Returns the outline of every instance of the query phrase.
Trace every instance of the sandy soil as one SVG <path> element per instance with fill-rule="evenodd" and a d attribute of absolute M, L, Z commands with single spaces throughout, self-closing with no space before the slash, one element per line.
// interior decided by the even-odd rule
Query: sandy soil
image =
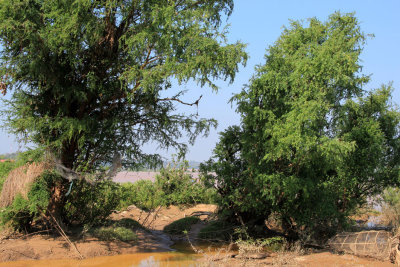
<path fill-rule="evenodd" d="M 339 255 L 326 251 L 322 252 L 315 252 L 309 255 L 299 256 L 295 253 L 274 253 L 264 259 L 240 259 L 228 257 L 221 255 L 216 256 L 215 254 L 208 255 L 203 259 L 199 259 L 198 262 L 207 262 L 207 266 L 234 267 L 244 266 L 248 267 L 257 266 L 281 266 L 316 267 L 339 267 L 343 266 L 366 267 L 394 267 L 395 265 L 387 261 L 384 262 L 369 258 L 362 258 L 351 255 Z"/>
<path fill-rule="evenodd" d="M 57 259 L 68 259 L 91 258 L 101 256 L 109 256 L 121 254 L 127 254 L 147 252 L 160 252 L 171 251 L 170 247 L 173 243 L 169 237 L 162 233 L 164 226 L 178 219 L 195 214 L 199 215 L 202 220 L 210 218 L 217 207 L 213 205 L 198 205 L 191 208 L 183 209 L 173 206 L 169 208 L 162 208 L 150 213 L 145 212 L 133 206 L 129 207 L 126 211 L 114 213 L 112 219 L 132 218 L 138 221 L 151 231 L 138 230 L 137 234 L 139 239 L 137 242 L 106 242 L 90 237 L 77 239 L 70 237 L 75 246 L 69 245 L 67 241 L 61 237 L 54 237 L 46 235 L 34 235 L 22 237 L 15 239 L 6 239 L 0 240 L 0 262 L 4 262 L 24 260 Z M 383 262 L 367 258 L 361 258 L 350 255 L 339 255 L 326 251 L 318 251 L 307 255 L 289 252 L 283 253 L 273 253 L 262 259 L 250 259 L 233 257 L 237 252 L 227 254 L 215 252 L 206 255 L 196 262 L 201 266 L 227 266 L 231 267 L 240 266 L 334 266 L 395 266 L 389 262 Z M 189 235 L 194 237 L 194 232 L 198 232 L 204 224 L 201 223 L 193 227 L 193 232 Z"/>
<path fill-rule="evenodd" d="M 138 241 L 134 242 L 108 241 L 101 241 L 93 237 L 79 238 L 69 237 L 74 245 L 71 246 L 64 238 L 47 235 L 39 235 L 21 236 L 17 238 L 0 240 L 0 262 L 23 260 L 39 259 L 84 258 L 88 258 L 100 256 L 108 256 L 120 254 L 129 254 L 143 252 L 157 252 L 172 251 L 170 247 L 173 243 L 169 237 L 161 232 L 164 226 L 174 221 L 197 212 L 206 213 L 213 213 L 216 209 L 216 205 L 199 205 L 183 210 L 173 206 L 166 208 L 161 208 L 151 213 L 145 212 L 131 205 L 126 211 L 113 214 L 111 217 L 116 220 L 124 218 L 131 218 L 137 220 L 151 231 L 137 230 Z M 202 215 L 201 218 L 205 219 L 208 215 Z"/>

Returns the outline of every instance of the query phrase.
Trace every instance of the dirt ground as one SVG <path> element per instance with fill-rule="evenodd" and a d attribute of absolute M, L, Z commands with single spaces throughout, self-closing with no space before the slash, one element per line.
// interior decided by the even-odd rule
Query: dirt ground
<path fill-rule="evenodd" d="M 70 238 L 74 245 L 70 245 L 64 238 L 37 234 L 11 239 L 0 239 L 0 264 L 11 261 L 28 260 L 70 259 L 91 258 L 101 256 L 109 256 L 121 254 L 131 254 L 147 252 L 162 252 L 171 251 L 170 247 L 173 243 L 169 237 L 161 232 L 164 226 L 186 216 L 199 215 L 201 219 L 209 219 L 218 208 L 214 205 L 205 205 L 201 204 L 187 209 L 181 209 L 177 207 L 161 208 L 151 213 L 145 212 L 131 205 L 126 211 L 113 213 L 112 219 L 133 218 L 151 231 L 137 230 L 138 242 L 102 241 L 92 237 Z M 272 266 L 338 266 L 395 266 L 389 262 L 384 262 L 368 258 L 362 258 L 351 255 L 340 255 L 325 251 L 315 251 L 310 254 L 303 255 L 297 252 L 291 252 L 273 253 L 259 259 L 239 258 L 237 252 L 223 253 L 216 252 L 205 254 L 196 262 L 195 266 Z M 191 236 L 195 237 L 194 232 L 198 232 L 202 226 L 200 224 L 193 227 Z"/>

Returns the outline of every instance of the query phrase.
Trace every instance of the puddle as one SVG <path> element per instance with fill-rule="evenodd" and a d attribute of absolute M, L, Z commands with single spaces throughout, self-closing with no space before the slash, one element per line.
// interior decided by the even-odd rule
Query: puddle
<path fill-rule="evenodd" d="M 176 252 L 164 252 L 162 253 L 141 253 L 102 257 L 90 258 L 82 260 L 63 259 L 59 260 L 38 260 L 20 261 L 0 263 L 1 267 L 5 266 L 14 267 L 23 267 L 27 266 L 32 267 L 52 266 L 59 267 L 104 267 L 114 266 L 127 267 L 145 267 L 149 266 L 153 267 L 162 267 L 166 266 L 170 267 L 185 266 L 199 266 L 199 263 L 195 261 L 202 255 Z"/>
<path fill-rule="evenodd" d="M 143 253 L 127 254 L 112 256 L 107 256 L 83 259 L 83 260 L 68 259 L 46 260 L 31 260 L 8 262 L 0 263 L 0 267 L 6 266 L 13 267 L 23 267 L 27 266 L 32 267 L 46 266 L 57 267 L 106 267 L 112 266 L 131 267 L 162 267 L 166 266 L 171 267 L 193 267 L 200 266 L 200 262 L 196 261 L 204 255 L 196 253 L 188 242 L 180 241 L 170 247 L 176 251 L 168 252 L 153 252 Z M 217 252 L 218 251 L 226 251 L 227 246 L 209 243 L 210 242 L 196 243 L 196 249 L 208 254 Z M 233 250 L 238 249 L 233 247 L 231 249 Z"/>

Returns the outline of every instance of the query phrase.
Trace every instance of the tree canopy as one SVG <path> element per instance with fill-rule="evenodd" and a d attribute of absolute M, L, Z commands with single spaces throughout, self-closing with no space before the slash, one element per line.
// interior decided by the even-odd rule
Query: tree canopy
<path fill-rule="evenodd" d="M 6 125 L 10 131 L 23 137 L 26 141 L 50 148 L 59 155 L 64 165 L 75 170 L 90 170 L 101 164 L 111 162 L 115 153 L 123 153 L 126 165 L 138 164 L 144 162 L 155 162 L 160 159 L 157 154 L 148 155 L 142 152 L 141 145 L 154 140 L 162 148 L 173 147 L 185 152 L 186 144 L 177 140 L 185 134 L 192 143 L 199 134 L 205 134 L 217 123 L 212 119 L 201 119 L 195 114 L 188 115 L 176 113 L 176 106 L 183 104 L 198 105 L 198 99 L 186 104 L 180 98 L 184 92 L 167 96 L 173 79 L 182 84 L 192 79 L 201 86 L 208 85 L 217 90 L 214 79 L 233 80 L 240 64 L 245 63 L 247 56 L 242 43 L 228 44 L 225 37 L 226 29 L 222 28 L 222 21 L 232 13 L 233 0 L 108 0 L 104 1 L 80 0 L 47 1 L 37 0 L 2 0 L 0 8 L 0 78 L 2 93 L 12 92 L 12 98 L 8 103 Z"/>
<path fill-rule="evenodd" d="M 241 126 L 232 127 L 221 134 L 220 142 L 214 151 L 214 161 L 210 166 L 217 174 L 216 183 L 222 196 L 223 207 L 247 222 L 258 218 L 261 224 L 274 212 L 281 220 L 284 231 L 294 237 L 309 230 L 327 233 L 329 228 L 337 228 L 343 223 L 345 218 L 358 205 L 366 202 L 366 197 L 380 192 L 385 186 L 398 183 L 400 158 L 399 127 L 400 114 L 391 102 L 391 84 L 367 93 L 363 88 L 369 80 L 369 76 L 361 74 L 360 55 L 367 37 L 361 30 L 354 14 L 333 13 L 325 23 L 314 18 L 309 19 L 306 27 L 302 22 L 292 21 L 279 38 L 267 51 L 265 64 L 258 66 L 255 74 L 243 91 L 231 100 L 237 103 L 242 120 Z"/>

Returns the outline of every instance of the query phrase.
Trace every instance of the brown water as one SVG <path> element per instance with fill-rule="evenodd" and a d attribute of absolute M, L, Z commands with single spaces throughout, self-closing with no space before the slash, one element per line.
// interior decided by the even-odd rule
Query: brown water
<path fill-rule="evenodd" d="M 161 253 L 143 253 L 129 254 L 113 256 L 90 258 L 82 260 L 63 259 L 59 260 L 38 260 L 20 261 L 0 263 L 1 267 L 5 266 L 14 267 L 23 267 L 27 266 L 32 267 L 46 266 L 51 267 L 77 267 L 75 266 L 84 267 L 108 267 L 112 266 L 125 267 L 145 267 L 149 266 L 153 267 L 162 267 L 166 266 L 170 267 L 185 266 L 199 266 L 199 262 L 195 261 L 202 256 L 191 253 L 165 252 Z"/>

